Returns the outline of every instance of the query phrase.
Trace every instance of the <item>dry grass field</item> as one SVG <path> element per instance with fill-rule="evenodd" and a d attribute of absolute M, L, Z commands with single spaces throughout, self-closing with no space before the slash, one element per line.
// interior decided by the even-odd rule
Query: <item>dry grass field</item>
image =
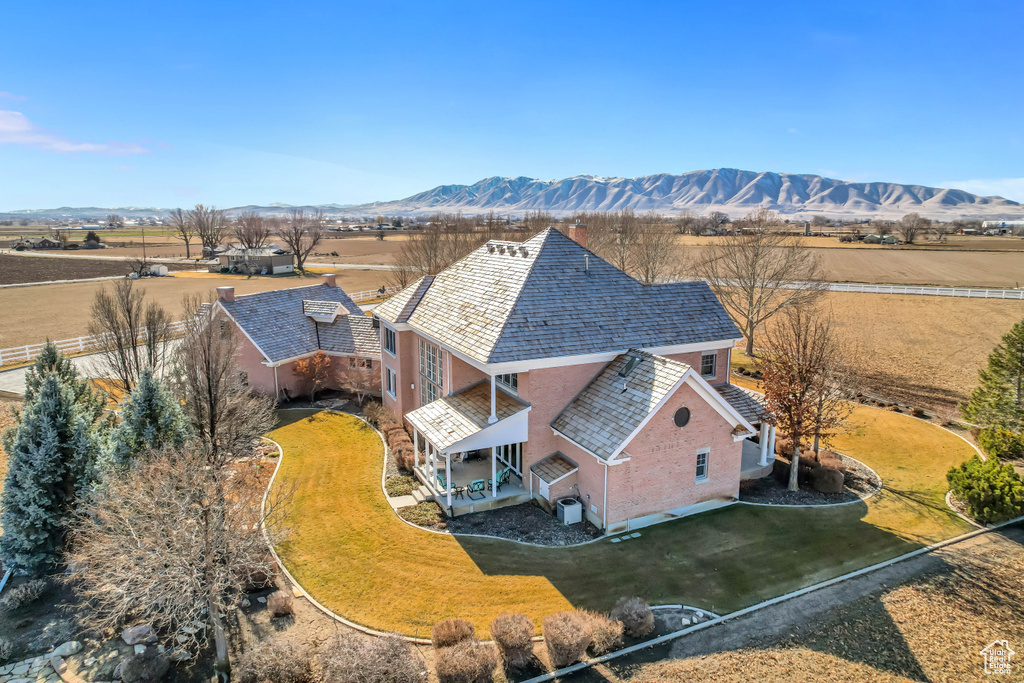
<path fill-rule="evenodd" d="M 104 282 L 69 283 L 0 289 L 0 308 L 3 312 L 3 323 L 0 327 L 0 348 L 10 347 L 41 342 L 48 338 L 60 340 L 87 334 L 90 309 L 96 291 L 111 284 Z M 179 273 L 173 277 L 139 280 L 136 285 L 145 291 L 148 300 L 153 300 L 165 307 L 176 320 L 181 311 L 181 300 L 184 295 L 201 295 L 213 298 L 217 286 L 235 286 L 237 295 L 314 284 L 320 281 L 319 275 L 309 277 L 291 276 L 268 278 L 199 273 Z M 388 272 L 376 270 L 343 270 L 338 273 L 338 284 L 349 292 L 376 289 L 383 285 Z"/>

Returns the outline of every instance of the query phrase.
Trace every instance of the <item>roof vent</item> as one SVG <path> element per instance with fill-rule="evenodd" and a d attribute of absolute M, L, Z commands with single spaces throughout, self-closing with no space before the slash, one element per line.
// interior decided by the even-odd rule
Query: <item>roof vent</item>
<path fill-rule="evenodd" d="M 505 245 L 498 245 L 497 247 L 498 253 L 504 254 L 505 252 Z"/>
<path fill-rule="evenodd" d="M 528 255 L 528 251 L 527 247 L 523 246 L 519 246 L 519 251 L 522 256 L 527 257 Z"/>
<path fill-rule="evenodd" d="M 492 243 L 487 243 L 487 248 L 488 252 L 493 253 L 495 250 L 495 245 Z"/>
<path fill-rule="evenodd" d="M 620 377 L 627 377 L 641 361 L 641 357 L 637 355 L 630 355 L 622 368 L 618 373 Z"/>

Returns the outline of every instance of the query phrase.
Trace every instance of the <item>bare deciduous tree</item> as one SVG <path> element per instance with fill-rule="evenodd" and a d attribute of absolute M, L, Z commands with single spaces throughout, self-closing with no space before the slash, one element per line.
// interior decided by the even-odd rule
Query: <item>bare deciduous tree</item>
<path fill-rule="evenodd" d="M 56 227 L 50 230 L 50 236 L 52 240 L 59 243 L 62 249 L 67 247 L 70 240 L 70 236 L 69 232 L 66 228 Z"/>
<path fill-rule="evenodd" d="M 218 671 L 229 672 L 230 664 L 224 615 L 240 603 L 247 585 L 260 576 L 273 576 L 277 571 L 267 543 L 278 544 L 286 536 L 282 523 L 287 494 L 277 487 L 261 507 L 264 488 L 253 467 L 235 466 L 201 448 L 189 447 L 152 454 L 127 471 L 112 471 L 78 512 L 71 526 L 70 580 L 91 607 L 81 616 L 97 629 L 120 629 L 141 617 L 173 637 L 172 642 L 200 647 L 207 638 L 205 627 L 209 625 L 215 645 Z"/>
<path fill-rule="evenodd" d="M 844 347 L 833 331 L 831 316 L 813 308 L 791 307 L 785 311 L 779 320 L 766 332 L 767 344 L 761 363 L 766 404 L 777 426 L 790 436 L 793 442 L 788 488 L 797 491 L 801 445 L 813 437 L 815 449 L 821 441 L 828 443 L 830 438 L 845 431 L 845 422 L 854 407 L 848 400 L 855 393 L 851 384 L 850 364 L 845 361 Z"/>
<path fill-rule="evenodd" d="M 296 261 L 296 268 L 304 272 L 304 265 L 306 260 L 323 239 L 325 232 L 325 224 L 323 212 L 318 210 L 310 214 L 305 213 L 302 209 L 292 209 L 281 230 L 280 236 L 287 246 L 294 254 Z"/>
<path fill-rule="evenodd" d="M 437 214 L 431 218 L 423 229 L 411 234 L 396 257 L 396 269 L 389 273 L 388 285 L 404 287 L 423 276 L 436 274 L 468 254 L 485 240 L 485 235 L 474 231 L 473 222 L 458 213 L 456 214 Z"/>
<path fill-rule="evenodd" d="M 614 226 L 613 230 L 614 234 L 607 247 L 605 253 L 601 255 L 622 271 L 627 272 L 631 269 L 636 241 L 640 232 L 640 221 L 634 212 L 627 208 L 617 214 L 612 215 Z"/>
<path fill-rule="evenodd" d="M 927 229 L 931 221 L 922 217 L 918 213 L 915 212 L 907 214 L 902 218 L 897 227 L 900 236 L 904 243 L 911 244 Z"/>
<path fill-rule="evenodd" d="M 380 394 L 381 388 L 381 379 L 380 372 L 375 372 L 357 360 L 355 366 L 350 364 L 340 369 L 338 373 L 339 386 L 344 390 L 355 394 L 358 402 L 361 406 L 367 396 L 371 394 Z"/>
<path fill-rule="evenodd" d="M 168 345 L 171 334 L 171 320 L 165 309 L 154 302 L 145 302 L 144 291 L 135 288 L 133 279 L 117 280 L 112 289 L 103 288 L 96 293 L 91 309 L 91 319 L 88 326 L 89 334 L 99 336 L 101 350 L 106 372 L 117 389 L 127 393 L 136 385 L 143 371 L 149 367 L 160 373 L 167 359 Z"/>
<path fill-rule="evenodd" d="M 176 239 L 180 239 L 184 243 L 186 250 L 186 258 L 190 258 L 190 244 L 192 239 L 196 233 L 193 225 L 185 211 L 179 208 L 171 211 L 168 216 L 169 222 L 174 232 Z"/>
<path fill-rule="evenodd" d="M 187 218 L 192 227 L 193 231 L 199 239 L 204 249 L 214 250 L 223 242 L 226 226 L 223 212 L 218 210 L 214 207 L 207 207 L 201 204 L 197 204 L 194 209 L 187 211 Z"/>
<path fill-rule="evenodd" d="M 231 228 L 233 237 L 244 250 L 255 250 L 263 248 L 267 243 L 273 227 L 269 221 L 254 211 L 246 211 L 237 216 Z"/>
<path fill-rule="evenodd" d="M 696 275 L 707 282 L 740 325 L 746 339 L 746 353 L 754 355 L 754 336 L 759 326 L 785 308 L 805 305 L 816 299 L 822 291 L 820 258 L 798 239 L 775 232 L 771 228 L 780 222 L 774 213 L 760 208 L 738 223 L 744 229 L 742 234 L 724 237 L 709 247 L 693 266 Z M 804 283 L 798 287 L 786 287 L 791 283 Z"/>
<path fill-rule="evenodd" d="M 643 284 L 653 284 L 679 270 L 680 257 L 675 240 L 675 236 L 669 226 L 665 224 L 661 216 L 656 214 L 646 214 L 639 219 L 642 225 L 636 235 L 631 259 L 632 263 L 632 275 Z"/>
<path fill-rule="evenodd" d="M 275 422 L 274 399 L 252 392 L 247 385 L 247 379 L 237 364 L 238 341 L 230 321 L 214 316 L 213 309 L 196 297 L 187 297 L 183 304 L 187 333 L 177 347 L 174 360 L 173 383 L 199 442 L 214 454 L 240 452 L 247 450 L 254 439 L 270 430 Z"/>
<path fill-rule="evenodd" d="M 893 224 L 891 220 L 873 220 L 871 223 L 872 228 L 876 234 L 883 238 L 888 235 L 892 234 L 893 230 Z"/>
<path fill-rule="evenodd" d="M 107 225 L 113 227 L 123 227 L 124 223 L 124 219 L 120 215 L 114 214 L 109 214 L 106 218 Z"/>

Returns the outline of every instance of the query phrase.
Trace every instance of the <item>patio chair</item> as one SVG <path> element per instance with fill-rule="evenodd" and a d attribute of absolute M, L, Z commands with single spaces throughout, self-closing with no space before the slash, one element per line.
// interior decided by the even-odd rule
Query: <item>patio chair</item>
<path fill-rule="evenodd" d="M 448 487 L 447 483 L 443 475 L 438 474 L 436 477 L 442 493 L 447 491 Z"/>
<path fill-rule="evenodd" d="M 466 493 L 469 498 L 473 499 L 473 493 L 480 493 L 481 498 L 485 497 L 485 487 L 486 483 L 484 479 L 478 479 L 471 482 L 466 489 Z"/>
<path fill-rule="evenodd" d="M 501 490 L 502 486 L 510 482 L 511 468 L 509 467 L 505 467 L 497 473 L 497 492 Z M 490 489 L 492 480 L 488 478 L 487 485 L 488 489 Z"/>

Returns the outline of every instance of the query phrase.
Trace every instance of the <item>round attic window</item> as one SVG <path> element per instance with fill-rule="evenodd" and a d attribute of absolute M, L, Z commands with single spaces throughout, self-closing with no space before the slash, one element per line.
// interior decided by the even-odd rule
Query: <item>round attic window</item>
<path fill-rule="evenodd" d="M 676 426 L 682 428 L 690 421 L 690 413 L 689 409 L 685 407 L 682 407 L 677 410 L 674 416 L 674 422 Z"/>

